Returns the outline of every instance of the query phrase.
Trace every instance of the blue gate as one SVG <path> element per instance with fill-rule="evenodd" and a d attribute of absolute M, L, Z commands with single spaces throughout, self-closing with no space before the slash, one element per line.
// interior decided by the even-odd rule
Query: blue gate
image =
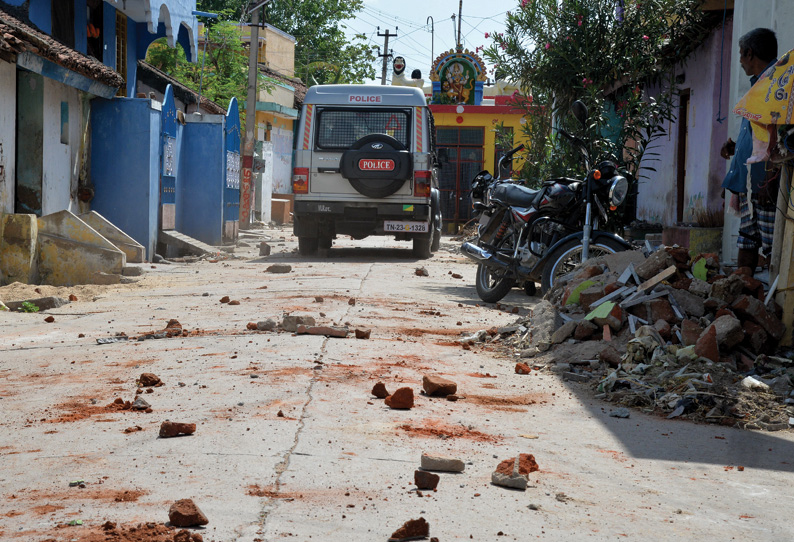
<path fill-rule="evenodd" d="M 160 229 L 165 230 L 175 230 L 176 204 L 176 185 L 178 152 L 177 137 L 177 117 L 173 88 L 169 83 L 166 89 L 162 106 L 161 142 L 160 201 Z"/>
<path fill-rule="evenodd" d="M 240 155 L 241 137 L 240 117 L 237 99 L 233 98 L 230 103 L 226 114 L 225 131 L 224 135 L 226 156 L 226 175 L 223 201 L 224 201 L 223 217 L 224 225 L 224 240 L 236 240 L 238 236 L 240 203 L 240 179 L 241 159 Z"/>

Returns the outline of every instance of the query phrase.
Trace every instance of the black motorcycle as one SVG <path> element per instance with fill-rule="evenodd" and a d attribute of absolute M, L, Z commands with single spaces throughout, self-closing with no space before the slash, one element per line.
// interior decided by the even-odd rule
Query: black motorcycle
<path fill-rule="evenodd" d="M 476 242 L 465 242 L 461 248 L 462 253 L 477 262 L 476 288 L 479 296 L 485 302 L 498 302 L 516 285 L 523 286 L 527 295 L 535 295 L 538 281 L 544 294 L 558 279 L 586 259 L 629 249 L 630 245 L 618 235 L 601 229 L 625 203 L 630 187 L 629 181 L 612 161 L 603 161 L 591 170 L 587 145 L 579 138 L 559 130 L 582 154 L 587 174 L 584 179 L 558 178 L 544 181 L 540 189 L 530 189 L 512 180 L 495 179 L 486 171 L 479 173 L 472 182 L 471 196 L 475 217 L 479 217 Z M 584 127 L 587 117 L 587 108 L 580 100 L 571 106 L 574 115 Z M 496 171 L 501 172 L 504 164 L 517 152 L 523 149 L 523 145 L 507 152 L 498 162 Z"/>

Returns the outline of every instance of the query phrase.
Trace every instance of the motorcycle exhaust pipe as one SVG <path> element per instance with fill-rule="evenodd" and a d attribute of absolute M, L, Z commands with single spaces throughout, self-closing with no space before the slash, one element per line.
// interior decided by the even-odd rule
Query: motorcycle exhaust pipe
<path fill-rule="evenodd" d="M 506 268 L 510 265 L 497 258 L 495 255 L 472 243 L 467 242 L 462 245 L 460 250 L 464 255 L 477 262 L 490 267 Z"/>

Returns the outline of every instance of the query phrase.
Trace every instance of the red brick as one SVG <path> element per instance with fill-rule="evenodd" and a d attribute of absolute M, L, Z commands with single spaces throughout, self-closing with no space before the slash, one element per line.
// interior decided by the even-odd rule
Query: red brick
<path fill-rule="evenodd" d="M 445 396 L 456 393 L 457 389 L 457 384 L 450 380 L 440 377 L 432 375 L 428 376 L 426 374 L 423 378 L 423 388 L 426 393 L 431 396 Z"/>
<path fill-rule="evenodd" d="M 698 339 L 703 332 L 703 328 L 695 322 L 691 320 L 686 319 L 681 322 L 681 327 L 682 341 L 684 346 L 688 346 L 696 344 Z"/>
<path fill-rule="evenodd" d="M 777 341 L 782 337 L 785 331 L 785 326 L 776 315 L 767 309 L 763 302 L 753 297 L 742 295 L 732 304 L 732 308 L 738 316 L 744 319 L 748 319 L 760 325 L 771 337 Z"/>
<path fill-rule="evenodd" d="M 393 409 L 411 409 L 414 405 L 414 394 L 412 389 L 408 387 L 398 388 L 392 395 L 385 398 L 385 404 Z"/>
<path fill-rule="evenodd" d="M 744 344 L 753 352 L 757 354 L 764 353 L 767 349 L 768 336 L 764 329 L 759 325 L 751 321 L 745 321 L 742 325 L 745 335 Z"/>
<path fill-rule="evenodd" d="M 695 345 L 695 353 L 700 356 L 715 362 L 719 362 L 719 347 L 717 341 L 717 334 L 715 326 L 709 326 L 704 334 L 700 337 Z"/>

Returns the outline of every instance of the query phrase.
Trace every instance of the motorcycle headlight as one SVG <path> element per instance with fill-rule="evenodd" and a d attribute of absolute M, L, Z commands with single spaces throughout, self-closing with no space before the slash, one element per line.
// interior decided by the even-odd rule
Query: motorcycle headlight
<path fill-rule="evenodd" d="M 624 202 L 628 193 L 629 185 L 627 179 L 621 175 L 617 175 L 612 179 L 609 191 L 609 199 L 611 207 L 617 207 Z"/>

